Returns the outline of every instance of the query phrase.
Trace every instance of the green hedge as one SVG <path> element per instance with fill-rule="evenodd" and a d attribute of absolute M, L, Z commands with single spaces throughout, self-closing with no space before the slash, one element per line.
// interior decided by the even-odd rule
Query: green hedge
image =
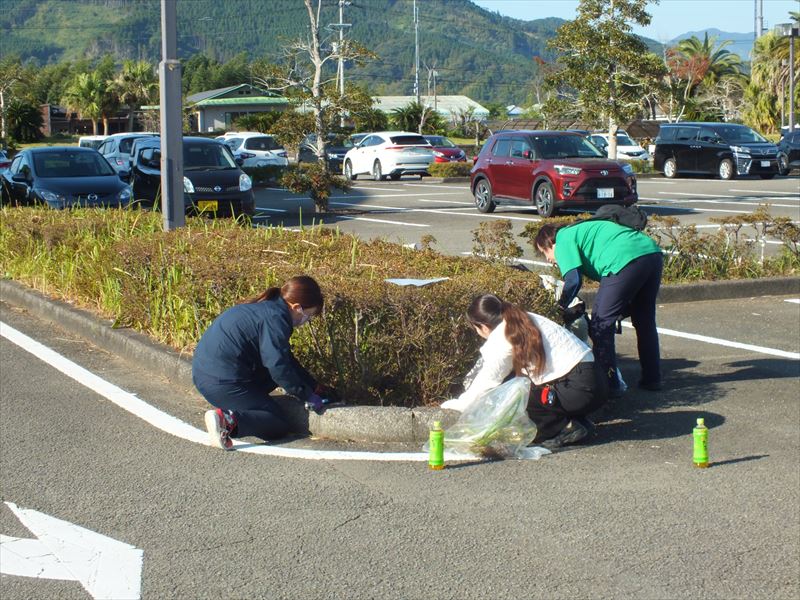
<path fill-rule="evenodd" d="M 428 169 L 429 175 L 436 177 L 460 177 L 469 176 L 471 168 L 473 166 L 471 162 L 450 162 L 446 163 L 431 163 Z"/>
<path fill-rule="evenodd" d="M 159 214 L 126 210 L 65 210 L 0 208 L 0 268 L 5 277 L 15 279 L 45 293 L 96 311 L 122 327 L 132 327 L 188 354 L 212 320 L 225 309 L 293 275 L 307 273 L 318 279 L 326 295 L 326 313 L 292 337 L 298 357 L 313 373 L 341 389 L 349 400 L 368 404 L 409 406 L 437 403 L 451 395 L 477 355 L 480 339 L 466 323 L 463 315 L 473 295 L 489 290 L 530 310 L 551 315 L 552 300 L 534 275 L 475 258 L 446 257 L 429 249 L 416 251 L 383 241 L 368 242 L 321 227 L 294 232 L 280 228 L 245 228 L 227 220 L 187 219 L 187 227 L 164 234 Z M 451 279 L 428 287 L 401 287 L 383 282 L 386 277 L 444 277 Z"/>

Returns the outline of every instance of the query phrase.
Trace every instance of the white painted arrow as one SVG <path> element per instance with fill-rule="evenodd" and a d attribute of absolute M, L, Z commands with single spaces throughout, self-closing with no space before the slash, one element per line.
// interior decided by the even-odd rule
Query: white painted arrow
<path fill-rule="evenodd" d="M 94 599 L 139 600 L 141 593 L 141 578 L 143 551 L 127 544 L 70 523 L 33 510 L 21 508 L 10 502 L 5 502 L 23 524 L 35 535 L 37 539 L 26 539 L 0 535 L 0 572 L 4 574 L 40 578 L 78 581 Z"/>

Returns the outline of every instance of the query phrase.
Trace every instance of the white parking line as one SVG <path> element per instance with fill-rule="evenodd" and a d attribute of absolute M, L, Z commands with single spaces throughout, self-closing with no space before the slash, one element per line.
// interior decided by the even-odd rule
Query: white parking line
<path fill-rule="evenodd" d="M 790 303 L 799 304 L 800 304 L 800 299 L 787 299 L 783 301 Z"/>
<path fill-rule="evenodd" d="M 437 203 L 446 202 L 449 204 L 454 204 L 470 206 L 474 206 L 474 202 L 468 202 L 449 200 L 436 200 L 418 199 L 417 202 Z"/>
<path fill-rule="evenodd" d="M 166 433 L 200 445 L 211 445 L 207 433 L 180 420 L 158 409 L 131 393 L 107 381 L 3 322 L 0 322 L 0 335 L 72 379 L 107 399 L 116 405 Z M 420 452 L 404 452 L 392 453 L 341 451 L 327 451 L 292 448 L 270 445 L 255 444 L 234 440 L 234 449 L 239 451 L 274 456 L 318 460 L 360 460 L 383 461 L 410 461 L 419 462 L 428 460 L 428 454 Z M 475 460 L 461 455 L 456 456 L 445 451 L 445 459 L 451 461 Z"/>
<path fill-rule="evenodd" d="M 444 188 L 449 189 L 456 189 L 462 192 L 465 190 L 465 186 L 459 186 L 440 184 L 418 184 L 406 183 L 403 185 L 410 187 L 428 187 L 440 189 Z M 466 185 L 466 189 L 470 186 Z"/>
<path fill-rule="evenodd" d="M 771 191 L 768 193 L 778 196 L 782 196 L 784 195 L 794 197 L 800 199 L 800 193 L 794 192 L 796 193 L 788 192 L 775 191 Z M 728 191 L 735 192 L 756 193 L 760 190 L 729 189 Z"/>
<path fill-rule="evenodd" d="M 797 208 L 798 206 L 794 204 L 775 204 L 768 201 L 774 199 L 767 197 L 762 198 L 749 196 L 746 199 L 756 199 L 762 201 L 745 201 L 744 199 L 737 201 L 715 200 L 692 199 L 688 200 L 676 199 L 662 199 L 658 200 L 675 203 L 688 204 L 729 204 L 737 206 L 758 206 L 768 204 L 772 207 L 791 208 Z M 658 192 L 661 194 L 670 195 L 668 192 Z M 773 198 L 776 200 L 784 200 L 784 198 Z M 699 195 L 697 194 L 684 194 L 687 195 Z"/>
<path fill-rule="evenodd" d="M 425 224 L 421 224 L 390 220 L 385 220 L 373 218 L 363 217 L 357 217 L 340 215 L 335 218 L 342 219 L 364 221 L 378 223 L 394 225 L 398 225 L 416 227 L 428 227 L 431 225 Z"/>
<path fill-rule="evenodd" d="M 285 209 L 264 208 L 257 208 L 256 211 L 259 212 L 266 212 L 285 213 L 289 211 Z"/>
<path fill-rule="evenodd" d="M 790 352 L 766 347 L 747 344 L 726 340 L 719 338 L 687 333 L 665 328 L 657 327 L 658 333 L 663 335 L 698 341 L 706 343 L 741 349 L 753 352 L 797 360 L 800 360 L 800 353 L 796 352 Z M 623 321 L 622 325 L 628 328 L 633 328 L 632 324 L 628 321 Z"/>
<path fill-rule="evenodd" d="M 542 220 L 539 218 L 531 218 L 512 216 L 501 213 L 486 214 L 480 213 L 467 213 L 436 209 L 409 208 L 367 204 L 340 202 L 329 202 L 333 205 L 361 208 L 369 208 L 399 212 L 415 212 L 465 216 L 484 219 L 500 219 L 515 220 L 529 222 L 537 222 Z"/>

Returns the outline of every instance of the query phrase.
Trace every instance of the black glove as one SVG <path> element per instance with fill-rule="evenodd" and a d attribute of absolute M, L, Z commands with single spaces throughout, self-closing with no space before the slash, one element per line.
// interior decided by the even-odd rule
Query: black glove
<path fill-rule="evenodd" d="M 326 400 L 325 404 L 340 404 L 341 400 L 335 388 L 330 387 L 322 384 L 318 384 L 313 392 Z"/>
<path fill-rule="evenodd" d="M 580 302 L 570 307 L 565 308 L 560 306 L 558 308 L 561 315 L 564 326 L 569 327 L 574 321 L 586 314 L 586 307 L 584 302 Z"/>

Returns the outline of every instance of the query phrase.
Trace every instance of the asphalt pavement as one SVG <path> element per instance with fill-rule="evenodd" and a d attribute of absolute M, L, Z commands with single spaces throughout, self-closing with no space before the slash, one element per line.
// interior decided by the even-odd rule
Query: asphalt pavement
<path fill-rule="evenodd" d="M 452 463 L 442 472 L 430 472 L 424 462 L 368 460 L 312 460 L 220 451 L 160 430 L 0 337 L 3 500 L 62 519 L 132 545 L 143 551 L 142 598 L 689 598 L 796 598 L 800 593 L 800 441 L 798 391 L 800 368 L 800 296 L 792 295 L 661 305 L 658 312 L 666 387 L 660 394 L 633 389 L 598 416 L 598 430 L 593 442 L 532 461 Z M 202 427 L 203 399 L 23 309 L 2 303 L 0 320 L 154 407 L 198 429 Z M 85 598 L 88 594 L 75 582 L 2 575 L 0 589 L 2 598 Z M 691 465 L 691 430 L 698 416 L 710 426 L 711 469 L 699 470 Z M 618 339 L 623 376 L 632 383 L 637 376 L 634 334 L 627 328 Z M 288 448 L 331 450 L 376 450 L 380 447 L 305 439 L 288 442 Z M 0 509 L 0 532 L 8 536 L 32 537 L 4 505 Z M 405 447 L 383 447 L 386 452 L 418 450 L 418 443 Z"/>

